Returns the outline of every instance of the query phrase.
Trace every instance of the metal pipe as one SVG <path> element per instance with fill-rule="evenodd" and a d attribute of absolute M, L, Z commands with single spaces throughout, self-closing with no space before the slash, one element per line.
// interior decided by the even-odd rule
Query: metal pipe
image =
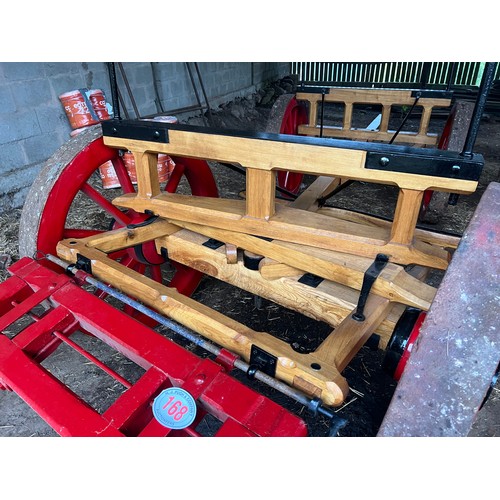
<path fill-rule="evenodd" d="M 158 86 L 157 72 L 156 67 L 157 63 L 155 63 L 151 62 L 150 64 L 152 72 L 153 84 L 155 95 L 155 101 L 157 109 L 160 113 L 164 113 L 164 109 L 162 105 Z"/>
<path fill-rule="evenodd" d="M 200 85 L 205 101 L 209 118 L 209 122 L 212 127 L 213 125 L 213 120 L 211 112 L 211 110 L 208 99 L 203 82 L 199 68 L 197 62 L 194 63 L 195 68 L 200 84 Z"/>
<path fill-rule="evenodd" d="M 476 102 L 471 120 L 471 122 L 463 150 L 460 154 L 465 157 L 472 157 L 474 145 L 477 137 L 481 119 L 487 102 L 488 95 L 492 85 L 496 71 L 497 63 L 490 63 L 486 63 Z"/>
<path fill-rule="evenodd" d="M 113 111 L 113 116 L 117 119 L 121 119 L 120 113 L 120 109 L 118 97 L 118 88 L 115 67 L 115 63 L 111 62 L 108 62 L 107 65 L 110 83 L 111 95 L 112 99 Z"/>
<path fill-rule="evenodd" d="M 190 65 L 188 62 L 185 62 L 188 71 L 191 82 L 199 108 L 202 113 L 202 118 L 205 125 L 206 127 L 207 125 L 207 121 L 205 116 L 203 112 L 203 108 L 196 86 Z"/>
<path fill-rule="evenodd" d="M 216 356 L 221 355 L 222 349 L 181 325 L 163 316 L 110 286 L 101 282 L 93 277 L 89 274 L 78 269 L 75 264 L 70 264 L 50 254 L 45 254 L 45 258 L 51 262 L 61 267 L 66 271 L 74 275 L 78 274 L 87 283 L 128 305 L 200 347 Z M 322 406 L 320 399 L 310 399 L 304 394 L 257 369 L 238 357 L 234 362 L 234 366 L 244 372 L 248 375 L 252 372 L 252 377 L 275 389 L 307 407 L 311 411 L 320 413 L 330 419 L 334 428 L 337 429 L 345 425 L 345 420 L 340 418 L 332 411 Z"/>
<path fill-rule="evenodd" d="M 140 119 L 141 117 L 130 86 L 122 63 L 118 63 L 118 66 L 121 72 L 123 80 L 127 89 L 128 94 L 133 107 L 134 111 L 136 115 L 136 118 Z"/>

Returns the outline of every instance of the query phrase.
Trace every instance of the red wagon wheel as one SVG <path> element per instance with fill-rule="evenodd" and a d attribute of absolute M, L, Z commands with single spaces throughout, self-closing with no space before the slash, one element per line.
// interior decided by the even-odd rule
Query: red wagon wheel
<path fill-rule="evenodd" d="M 291 135 L 298 135 L 298 129 L 300 125 L 308 123 L 308 115 L 306 106 L 297 100 L 293 94 L 286 94 L 279 97 L 273 106 L 266 129 L 266 133 L 275 133 Z M 299 191 L 303 178 L 303 174 L 294 172 L 284 171 L 278 171 L 277 176 L 277 186 L 295 194 Z"/>
<path fill-rule="evenodd" d="M 56 254 L 56 245 L 62 239 L 87 237 L 110 229 L 143 222 L 149 216 L 132 210 L 122 211 L 110 202 L 113 198 L 122 194 L 135 192 L 135 188 L 129 176 L 118 150 L 103 145 L 101 126 L 90 127 L 68 141 L 48 160 L 28 193 L 20 220 L 19 241 L 20 256 L 33 256 L 36 252 Z M 171 262 L 174 268 L 173 276 L 167 284 L 161 266 L 167 261 L 156 252 L 153 241 L 137 247 L 109 255 L 124 265 L 159 282 L 165 283 L 186 295 L 192 295 L 203 275 L 198 271 L 175 262 Z M 210 168 L 205 161 L 187 158 L 172 158 L 176 165 L 164 189 L 168 192 L 174 192 L 179 189 L 190 190 L 192 195 L 218 197 L 218 190 Z M 99 166 L 111 160 L 119 180 L 120 188 L 104 190 L 98 172 Z"/>

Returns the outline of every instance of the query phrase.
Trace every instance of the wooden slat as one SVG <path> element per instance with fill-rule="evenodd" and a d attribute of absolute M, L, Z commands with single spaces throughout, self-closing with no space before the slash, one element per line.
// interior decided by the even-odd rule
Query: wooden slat
<path fill-rule="evenodd" d="M 169 143 L 157 143 L 106 136 L 102 139 L 106 145 L 123 149 L 149 151 L 168 154 L 172 156 L 185 156 L 232 163 L 260 170 L 282 170 L 317 175 L 324 175 L 394 185 L 407 189 L 424 190 L 429 189 L 460 193 L 470 193 L 475 191 L 478 182 L 471 181 L 372 169 L 365 169 L 366 151 L 323 146 L 317 145 L 211 134 L 203 134 L 198 132 L 169 129 Z M 152 176 L 155 169 L 150 168 Z M 149 197 L 147 191 L 145 196 Z"/>
<path fill-rule="evenodd" d="M 375 258 L 378 253 L 384 253 L 390 256 L 392 262 L 403 264 L 419 264 L 446 270 L 449 258 L 448 252 L 428 244 L 416 241 L 412 246 L 389 243 L 389 232 L 383 228 L 363 226 L 359 224 L 334 219 L 304 210 L 300 210 L 276 204 L 276 215 L 268 220 L 245 217 L 246 204 L 244 200 L 229 200 L 181 195 L 167 193 L 148 200 L 132 195 L 126 195 L 116 198 L 114 204 L 142 212 L 149 210 L 169 220 L 202 225 L 209 223 L 212 227 L 300 244 L 306 243 L 310 246 Z"/>
<path fill-rule="evenodd" d="M 78 253 L 92 260 L 92 273 L 99 279 L 123 291 L 156 310 L 220 345 L 238 354 L 249 362 L 251 346 L 256 345 L 277 358 L 276 377 L 314 397 L 321 397 L 325 404 L 336 406 L 342 403 L 349 390 L 347 382 L 334 366 L 326 366 L 319 372 L 311 368 L 311 364 L 319 362 L 313 353 L 299 355 L 286 343 L 262 332 L 257 332 L 179 293 L 174 289 L 165 286 L 106 257 L 106 254 L 77 242 L 70 245 L 68 241 L 60 241 L 57 247 L 58 256 L 69 262 L 76 262 Z"/>
<path fill-rule="evenodd" d="M 327 252 L 311 247 L 266 241 L 252 236 L 188 223 L 172 221 L 182 227 L 220 241 L 228 242 L 257 254 L 266 256 L 290 266 L 342 284 L 360 290 L 362 285 L 364 274 L 371 262 L 365 259 L 361 259 L 356 262 L 349 261 L 349 255 L 344 256 L 331 252 Z M 406 274 L 402 268 L 389 264 L 373 285 L 372 291 L 393 301 L 399 302 L 426 310 L 429 308 L 435 293 L 435 289 L 422 283 Z M 347 266 L 352 263 L 351 269 Z"/>

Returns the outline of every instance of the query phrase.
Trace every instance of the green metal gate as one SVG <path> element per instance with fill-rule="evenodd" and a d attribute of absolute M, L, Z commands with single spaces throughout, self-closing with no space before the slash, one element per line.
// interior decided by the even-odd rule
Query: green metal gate
<path fill-rule="evenodd" d="M 481 62 L 344 62 L 295 62 L 291 64 L 291 73 L 298 75 L 299 82 L 305 85 L 323 85 L 377 87 L 432 88 L 448 88 L 479 87 L 485 64 Z M 495 78 L 499 79 L 500 67 Z"/>

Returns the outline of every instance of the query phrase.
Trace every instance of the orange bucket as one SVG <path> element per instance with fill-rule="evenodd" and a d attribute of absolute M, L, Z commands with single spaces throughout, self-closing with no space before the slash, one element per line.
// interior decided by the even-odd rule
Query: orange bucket
<path fill-rule="evenodd" d="M 99 89 L 90 90 L 88 96 L 94 110 L 100 120 L 107 120 L 111 118 L 108 112 L 106 102 L 103 91 Z"/>
<path fill-rule="evenodd" d="M 137 178 L 135 164 L 135 160 L 132 152 L 125 152 L 123 155 L 123 159 L 126 169 L 131 181 L 133 184 L 137 184 Z"/>
<path fill-rule="evenodd" d="M 173 170 L 175 166 L 175 164 L 169 156 L 165 154 L 158 154 L 158 168 L 159 182 L 162 183 L 168 181 Z"/>
<path fill-rule="evenodd" d="M 112 161 L 110 159 L 99 167 L 99 172 L 102 182 L 103 189 L 108 189 L 120 187 L 121 185 L 115 171 Z"/>
<path fill-rule="evenodd" d="M 164 183 L 168 181 L 173 170 L 175 166 L 175 164 L 171 158 L 168 155 L 159 153 L 158 156 L 158 163 L 157 163 L 159 182 Z M 123 159 L 126 169 L 133 184 L 137 184 L 137 178 L 135 162 L 134 156 L 132 152 L 127 152 L 123 154 Z"/>
<path fill-rule="evenodd" d="M 60 95 L 59 98 L 63 106 L 69 121 L 72 128 L 76 129 L 99 123 L 99 121 L 94 119 L 85 101 L 85 98 L 79 90 L 74 90 Z"/>

